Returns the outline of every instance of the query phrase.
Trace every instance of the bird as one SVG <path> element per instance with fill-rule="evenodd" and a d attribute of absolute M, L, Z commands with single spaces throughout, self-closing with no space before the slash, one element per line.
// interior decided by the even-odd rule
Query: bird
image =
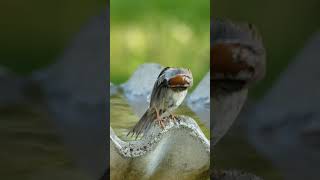
<path fill-rule="evenodd" d="M 237 91 L 243 87 L 247 87 L 257 81 L 261 80 L 265 74 L 265 50 L 262 43 L 261 35 L 257 32 L 257 28 L 253 24 L 247 23 L 234 23 L 230 21 L 222 20 L 218 20 L 215 24 L 213 28 L 211 52 L 212 70 L 213 79 L 218 88 L 222 91 L 228 92 Z"/>
<path fill-rule="evenodd" d="M 211 143 L 213 146 L 226 133 L 238 115 L 247 98 L 248 90 L 253 85 L 264 78 L 266 70 L 266 52 L 262 42 L 262 38 L 256 27 L 253 24 L 245 22 L 241 23 L 223 19 L 216 19 L 211 22 L 210 51 L 211 72 L 210 76 L 211 106 L 210 116 L 212 119 L 210 124 L 210 128 L 212 132 Z"/>
<path fill-rule="evenodd" d="M 165 117 L 169 117 L 175 121 L 177 120 L 177 116 L 173 115 L 173 111 L 180 106 L 187 94 L 188 89 L 193 85 L 193 78 L 192 73 L 190 69 L 182 68 L 169 67 L 165 67 L 160 73 L 157 78 L 156 82 L 154 84 L 153 89 L 151 95 L 150 104 L 147 110 L 142 116 L 136 125 L 131 129 L 127 135 L 136 135 L 136 139 L 141 133 L 145 135 L 148 131 L 153 123 L 156 122 L 161 128 L 165 128 Z"/>

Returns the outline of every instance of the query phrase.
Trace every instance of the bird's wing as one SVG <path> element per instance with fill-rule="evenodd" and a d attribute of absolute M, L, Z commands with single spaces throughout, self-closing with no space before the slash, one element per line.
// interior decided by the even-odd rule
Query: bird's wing
<path fill-rule="evenodd" d="M 161 94 L 166 86 L 167 85 L 167 81 L 160 73 L 160 75 L 156 81 L 155 83 L 151 94 L 150 105 L 151 106 L 155 105 L 157 103 L 157 99 L 159 100 L 161 96 Z"/>

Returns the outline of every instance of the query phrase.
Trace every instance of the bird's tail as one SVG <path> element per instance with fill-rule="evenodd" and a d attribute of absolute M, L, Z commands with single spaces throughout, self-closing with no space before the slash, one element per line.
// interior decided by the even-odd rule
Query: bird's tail
<path fill-rule="evenodd" d="M 131 129 L 127 135 L 133 134 L 130 136 L 132 136 L 136 135 L 136 139 L 141 134 L 145 135 L 148 131 L 156 118 L 156 112 L 153 108 L 149 108 L 143 115 L 135 126 Z"/>

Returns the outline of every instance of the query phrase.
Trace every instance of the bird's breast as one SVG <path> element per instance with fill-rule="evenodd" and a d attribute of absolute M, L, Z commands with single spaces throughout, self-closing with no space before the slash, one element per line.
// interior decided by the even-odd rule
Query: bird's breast
<path fill-rule="evenodd" d="M 181 104 L 186 96 L 187 92 L 187 90 L 182 91 L 178 92 L 171 90 L 170 89 L 168 96 L 169 94 L 168 99 L 168 103 L 167 103 L 169 108 L 171 109 L 175 109 L 176 108 L 180 105 L 181 105 Z"/>

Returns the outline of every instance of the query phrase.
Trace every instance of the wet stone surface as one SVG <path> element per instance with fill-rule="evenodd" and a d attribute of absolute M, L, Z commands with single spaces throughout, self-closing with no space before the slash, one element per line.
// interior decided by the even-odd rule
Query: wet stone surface
<path fill-rule="evenodd" d="M 203 79 L 192 93 L 188 98 L 188 107 L 189 107 L 199 116 L 201 121 L 205 124 L 207 128 L 210 128 L 210 72 L 208 72 Z"/>
<path fill-rule="evenodd" d="M 122 90 L 123 94 L 114 94 L 111 98 L 111 118 L 110 137 L 111 145 L 110 150 L 111 154 L 111 179 L 121 179 L 121 177 L 133 177 L 141 179 L 170 179 L 178 177 L 184 179 L 205 179 L 209 178 L 210 154 L 209 134 L 208 128 L 202 123 L 201 116 L 191 110 L 185 103 L 178 108 L 178 113 L 188 116 L 178 116 L 181 123 L 175 123 L 168 119 L 164 129 L 159 128 L 155 123 L 151 130 L 144 136 L 137 139 L 128 137 L 126 135 L 130 128 L 138 121 L 140 116 L 144 113 L 148 106 L 150 101 L 150 95 L 155 81 L 163 66 L 156 64 L 143 64 L 135 71 L 129 80 L 120 86 Z M 203 102 L 201 105 L 208 105 L 209 100 L 192 94 L 192 105 Z M 203 80 L 201 85 L 209 87 L 209 83 Z M 199 87 L 197 91 L 200 92 L 205 87 Z M 198 123 L 193 119 L 197 119 Z M 203 133 L 206 132 L 207 136 Z"/>
<path fill-rule="evenodd" d="M 129 80 L 123 84 L 120 85 L 120 87 L 123 91 L 123 95 L 124 95 L 129 105 L 132 107 L 135 114 L 140 117 L 145 111 L 149 105 L 150 97 L 152 90 L 154 84 L 156 80 L 158 75 L 164 67 L 158 64 L 150 63 L 148 64 L 144 64 L 138 67 L 138 69 L 134 72 Z"/>
<path fill-rule="evenodd" d="M 110 83 L 110 96 L 115 95 L 118 91 L 118 87 L 116 86 L 112 83 Z"/>
<path fill-rule="evenodd" d="M 136 174 L 134 178 L 143 178 L 158 179 L 180 177 L 184 179 L 193 179 L 196 177 L 201 177 L 208 172 L 210 163 L 210 146 L 208 141 L 194 120 L 185 116 L 179 116 L 180 123 L 168 123 L 164 130 L 156 126 L 144 137 L 138 140 L 126 142 L 118 138 L 111 128 L 111 137 L 110 135 L 111 145 L 110 149 L 111 155 L 111 179 L 117 179 L 120 173 L 123 175 Z M 158 173 L 163 171 L 167 172 L 163 174 Z M 197 157 L 193 155 L 197 153 Z"/>

